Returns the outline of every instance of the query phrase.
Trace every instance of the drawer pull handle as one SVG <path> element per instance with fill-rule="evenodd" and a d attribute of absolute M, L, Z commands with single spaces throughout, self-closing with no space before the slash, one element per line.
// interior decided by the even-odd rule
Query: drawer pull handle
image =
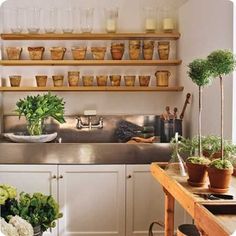
<path fill-rule="evenodd" d="M 127 177 L 128 179 L 132 178 L 132 175 L 128 175 Z"/>
<path fill-rule="evenodd" d="M 61 175 L 57 178 L 62 179 L 63 179 L 63 175 Z"/>
<path fill-rule="evenodd" d="M 57 177 L 58 176 L 54 175 L 53 174 L 52 179 L 56 179 Z"/>

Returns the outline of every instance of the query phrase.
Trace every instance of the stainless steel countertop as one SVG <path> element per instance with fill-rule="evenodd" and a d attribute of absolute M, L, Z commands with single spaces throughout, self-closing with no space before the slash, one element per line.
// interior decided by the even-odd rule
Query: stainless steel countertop
<path fill-rule="evenodd" d="M 136 144 L 114 143 L 43 143 L 0 143 L 0 164 L 149 164 L 152 162 L 164 162 L 170 160 L 171 151 L 170 144 L 163 143 L 145 144 Z"/>

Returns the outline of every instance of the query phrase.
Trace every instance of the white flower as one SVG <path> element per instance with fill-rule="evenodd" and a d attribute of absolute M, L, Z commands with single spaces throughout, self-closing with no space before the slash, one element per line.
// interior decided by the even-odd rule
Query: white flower
<path fill-rule="evenodd" d="M 19 236 L 19 235 L 16 228 L 12 225 L 8 223 L 2 218 L 0 218 L 0 232 L 5 236 Z"/>
<path fill-rule="evenodd" d="M 11 224 L 16 228 L 19 235 L 20 236 L 33 236 L 34 233 L 31 224 L 30 224 L 25 220 L 18 216 L 15 216 L 11 218 L 9 222 Z"/>

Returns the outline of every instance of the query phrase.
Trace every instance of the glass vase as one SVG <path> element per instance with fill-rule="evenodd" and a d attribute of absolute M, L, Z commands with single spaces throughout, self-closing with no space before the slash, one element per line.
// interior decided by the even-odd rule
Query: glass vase
<path fill-rule="evenodd" d="M 43 119 L 40 119 L 36 120 L 28 120 L 27 125 L 27 130 L 30 136 L 31 135 L 41 135 L 43 132 L 44 121 Z"/>

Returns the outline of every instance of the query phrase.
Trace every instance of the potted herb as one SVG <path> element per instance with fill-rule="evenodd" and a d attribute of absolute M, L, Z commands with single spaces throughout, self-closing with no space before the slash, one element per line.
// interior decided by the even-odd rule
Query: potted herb
<path fill-rule="evenodd" d="M 51 117 L 58 121 L 58 122 L 63 123 L 65 122 L 64 117 L 64 104 L 63 99 L 62 99 L 55 95 L 48 93 L 48 94 L 33 96 L 28 96 L 24 99 L 20 99 L 16 104 L 17 108 L 16 111 L 18 114 L 20 119 L 23 114 L 25 116 L 27 123 L 27 129 L 29 134 L 32 135 L 41 135 L 43 132 L 43 125 L 45 120 L 49 117 Z"/>
<path fill-rule="evenodd" d="M 223 112 L 224 108 L 224 96 L 223 77 L 233 72 L 236 65 L 236 61 L 235 57 L 231 51 L 225 50 L 218 50 L 213 52 L 207 57 L 210 70 L 214 77 L 218 77 L 220 80 L 221 103 L 221 158 L 217 159 L 213 161 L 208 169 L 208 171 L 210 182 L 210 190 L 217 192 L 227 192 L 229 187 L 230 180 L 229 176 L 231 176 L 233 172 L 233 166 L 229 161 L 224 158 L 224 146 L 223 139 L 224 135 L 223 131 L 224 120 L 224 116 Z M 218 182 L 214 181 L 218 179 Z M 216 176 L 220 176 L 219 178 Z"/>
<path fill-rule="evenodd" d="M 211 82 L 210 78 L 211 74 L 211 72 L 209 68 L 207 60 L 201 59 L 196 59 L 188 65 L 189 69 L 188 74 L 191 80 L 198 86 L 199 94 L 199 104 L 198 125 L 198 156 L 190 156 L 186 161 L 189 176 L 188 183 L 193 186 L 203 186 L 205 182 L 206 176 L 206 170 L 208 163 L 209 165 L 209 160 L 203 157 L 202 153 L 201 128 L 202 103 L 202 93 L 203 87 L 207 85 Z"/>
<path fill-rule="evenodd" d="M 56 226 L 56 220 L 62 217 L 62 213 L 59 212 L 59 206 L 52 196 L 48 196 L 41 193 L 35 193 L 32 195 L 22 192 L 20 195 L 17 205 L 12 206 L 11 211 L 12 209 L 13 214 L 19 216 L 27 221 L 33 226 L 35 235 L 40 236 L 48 229 Z"/>

